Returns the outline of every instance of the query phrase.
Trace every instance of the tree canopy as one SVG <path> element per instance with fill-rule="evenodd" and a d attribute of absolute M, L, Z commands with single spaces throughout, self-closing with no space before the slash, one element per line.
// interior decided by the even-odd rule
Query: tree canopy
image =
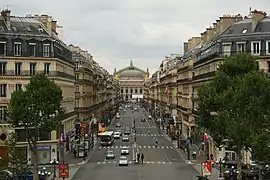
<path fill-rule="evenodd" d="M 229 140 L 227 145 L 240 155 L 240 151 L 244 148 L 251 148 L 254 156 L 261 154 L 261 157 L 257 156 L 257 158 L 265 158 L 265 153 L 269 147 L 269 141 L 270 135 L 269 131 L 270 123 L 270 92 L 270 80 L 267 74 L 259 70 L 258 65 L 251 55 L 245 54 L 237 54 L 226 59 L 219 67 L 213 80 L 209 83 L 200 87 L 198 91 L 198 124 L 208 131 L 218 145 L 224 144 L 224 140 Z M 262 140 L 264 142 L 257 143 Z"/>
<path fill-rule="evenodd" d="M 42 131 L 50 133 L 51 130 L 56 130 L 56 127 L 60 125 L 61 120 L 64 113 L 63 109 L 61 108 L 62 94 L 62 90 L 54 81 L 49 79 L 46 75 L 42 74 L 38 74 L 31 78 L 30 83 L 27 85 L 25 90 L 20 90 L 12 92 L 10 103 L 8 107 L 8 114 L 11 125 L 12 124 L 15 126 L 21 126 L 25 128 L 26 136 L 30 149 L 33 153 L 34 157 L 32 157 L 34 160 L 34 170 L 35 178 L 37 178 L 37 167 L 38 163 L 37 154 L 37 143 L 39 136 L 40 128 Z"/>

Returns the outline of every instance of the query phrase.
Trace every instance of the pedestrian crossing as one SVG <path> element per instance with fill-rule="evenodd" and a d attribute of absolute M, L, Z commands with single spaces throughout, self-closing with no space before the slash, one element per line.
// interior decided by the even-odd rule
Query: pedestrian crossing
<path fill-rule="evenodd" d="M 144 161 L 144 164 L 155 164 L 164 165 L 167 164 L 165 165 L 170 164 L 174 164 L 172 162 L 166 161 Z M 97 162 L 95 163 L 99 165 L 112 164 L 118 164 L 118 161 L 104 161 L 102 162 Z M 132 161 L 128 161 L 128 164 L 134 164 L 134 162 Z"/>
<path fill-rule="evenodd" d="M 139 129 L 149 129 L 158 128 L 155 126 L 147 126 L 137 127 L 137 126 L 134 128 Z M 124 130 L 128 128 L 131 128 L 129 127 L 111 127 L 110 130 L 118 130 L 123 129 Z"/>
<path fill-rule="evenodd" d="M 146 146 L 137 145 L 136 148 L 146 148 L 151 149 L 149 148 L 156 149 L 172 149 L 176 147 L 172 146 L 161 146 L 145 145 Z M 127 147 L 129 149 L 133 147 L 131 146 L 101 146 L 97 148 L 100 149 L 122 149 L 123 147 Z"/>
<path fill-rule="evenodd" d="M 165 135 L 161 134 L 136 134 L 136 136 L 145 136 L 158 137 L 163 137 Z"/>

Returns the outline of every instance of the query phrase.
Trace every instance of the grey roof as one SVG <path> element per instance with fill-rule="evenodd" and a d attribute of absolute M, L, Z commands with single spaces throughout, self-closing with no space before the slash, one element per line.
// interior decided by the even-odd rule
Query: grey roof
<path fill-rule="evenodd" d="M 46 27 L 40 22 L 30 17 L 19 17 L 11 16 L 10 19 L 10 29 L 8 29 L 4 20 L 0 15 L 0 33 L 17 33 L 22 34 L 37 35 L 50 36 L 50 33 Z"/>
<path fill-rule="evenodd" d="M 243 34 L 256 33 L 266 32 L 270 32 L 270 17 L 265 17 L 263 20 L 259 21 L 254 31 L 252 31 L 252 19 L 245 19 L 239 22 L 233 24 L 222 34 L 223 36 L 230 35 L 236 35 Z M 244 33 L 243 32 L 243 30 L 246 30 L 246 32 Z"/>

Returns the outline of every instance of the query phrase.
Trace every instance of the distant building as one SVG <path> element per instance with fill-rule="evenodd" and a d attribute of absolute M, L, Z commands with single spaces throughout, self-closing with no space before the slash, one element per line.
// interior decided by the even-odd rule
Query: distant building
<path fill-rule="evenodd" d="M 148 81 L 149 76 L 149 72 L 147 68 L 146 71 L 145 71 L 133 65 L 132 59 L 130 62 L 130 65 L 124 68 L 117 71 L 115 68 L 114 75 L 114 79 L 118 81 L 119 81 L 120 89 L 121 89 L 120 94 L 120 95 L 123 99 L 124 100 L 128 100 L 140 98 L 143 98 L 144 90 L 144 84 L 147 79 Z"/>

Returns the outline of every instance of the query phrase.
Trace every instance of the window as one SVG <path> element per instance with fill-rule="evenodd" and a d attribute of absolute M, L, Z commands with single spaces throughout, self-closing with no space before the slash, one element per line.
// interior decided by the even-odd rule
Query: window
<path fill-rule="evenodd" d="M 231 54 L 231 43 L 223 43 L 223 54 L 226 58 L 226 56 L 230 56 Z"/>
<path fill-rule="evenodd" d="M 7 97 L 7 84 L 0 84 L 0 97 Z"/>
<path fill-rule="evenodd" d="M 48 63 L 44 63 L 44 73 L 48 75 L 50 72 L 50 65 L 52 64 Z"/>
<path fill-rule="evenodd" d="M 138 92 L 137 87 L 135 90 L 136 95 Z"/>
<path fill-rule="evenodd" d="M 22 84 L 16 84 L 15 88 L 16 90 L 17 91 L 22 90 Z"/>
<path fill-rule="evenodd" d="M 121 89 L 121 94 L 123 94 L 123 89 Z"/>
<path fill-rule="evenodd" d="M 0 55 L 6 55 L 6 42 L 0 42 Z"/>
<path fill-rule="evenodd" d="M 246 44 L 244 43 L 237 43 L 237 52 L 245 52 L 246 48 Z"/>
<path fill-rule="evenodd" d="M 32 63 L 34 62 L 30 63 L 30 75 L 32 76 L 36 74 L 36 63 Z"/>
<path fill-rule="evenodd" d="M 260 50 L 261 46 L 260 42 L 252 42 L 251 45 L 251 54 L 254 55 L 260 55 Z"/>
<path fill-rule="evenodd" d="M 7 63 L 5 62 L 0 62 L 0 75 L 6 75 L 6 67 Z"/>
<path fill-rule="evenodd" d="M 44 44 L 43 47 L 43 57 L 50 57 L 50 44 Z"/>
<path fill-rule="evenodd" d="M 21 62 L 17 62 L 16 64 L 15 62 L 15 75 L 17 75 L 17 76 L 22 74 L 21 70 L 22 71 L 21 69 L 22 65 L 22 63 Z"/>
<path fill-rule="evenodd" d="M 126 95 L 128 93 L 128 89 L 126 89 Z"/>
<path fill-rule="evenodd" d="M 142 94 L 143 93 L 141 88 L 140 90 L 140 94 Z"/>
<path fill-rule="evenodd" d="M 266 55 L 270 55 L 270 41 L 266 41 Z"/>
<path fill-rule="evenodd" d="M 79 75 L 77 74 L 75 74 L 75 80 L 79 80 Z"/>
<path fill-rule="evenodd" d="M 131 94 L 133 94 L 133 89 L 130 90 Z"/>
<path fill-rule="evenodd" d="M 20 42 L 14 42 L 14 56 L 21 56 L 22 52 L 22 46 Z"/>
<path fill-rule="evenodd" d="M 79 85 L 76 85 L 76 87 L 75 92 L 79 92 Z"/>
<path fill-rule="evenodd" d="M 33 57 L 37 56 L 36 55 L 36 43 L 29 43 L 29 55 Z"/>
<path fill-rule="evenodd" d="M 0 121 L 2 122 L 6 122 L 6 116 L 7 110 L 7 106 L 0 106 Z"/>
<path fill-rule="evenodd" d="M 75 69 L 78 70 L 79 68 L 79 62 L 76 62 L 75 65 Z"/>

